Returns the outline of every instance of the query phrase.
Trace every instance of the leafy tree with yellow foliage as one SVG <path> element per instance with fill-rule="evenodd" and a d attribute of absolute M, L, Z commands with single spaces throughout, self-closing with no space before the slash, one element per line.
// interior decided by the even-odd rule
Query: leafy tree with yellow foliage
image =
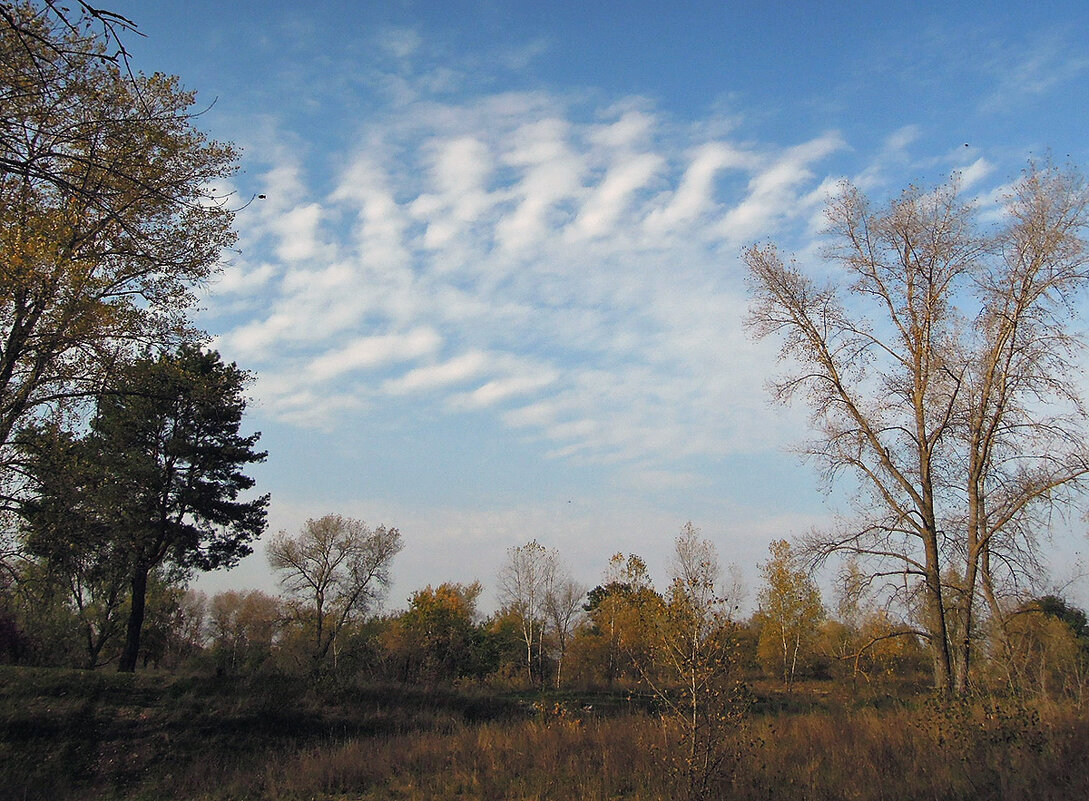
<path fill-rule="evenodd" d="M 186 315 L 197 288 L 217 270 L 222 251 L 233 243 L 232 212 L 213 188 L 235 171 L 236 151 L 229 145 L 209 140 L 195 126 L 194 93 L 184 90 L 175 76 L 134 73 L 117 65 L 106 53 L 106 43 L 83 28 L 29 4 L 4 5 L 6 24 L 0 25 L 0 456 L 19 427 L 96 394 L 115 365 L 148 347 L 172 347 L 196 334 Z"/>
<path fill-rule="evenodd" d="M 414 681 L 452 679 L 477 673 L 482 665 L 480 650 L 482 632 L 477 624 L 477 601 L 483 589 L 479 581 L 468 584 L 445 582 L 434 588 L 429 585 L 411 596 L 409 609 L 391 621 L 382 636 L 384 647 L 397 664 L 401 678 Z"/>
<path fill-rule="evenodd" d="M 769 545 L 771 557 L 760 569 L 764 584 L 758 595 L 759 609 L 755 617 L 761 628 L 758 649 L 760 661 L 768 672 L 782 677 L 788 688 L 792 686 L 800 667 L 810 656 L 819 633 L 819 627 L 825 616 L 819 590 L 808 573 L 799 567 L 797 558 L 787 540 L 776 540 Z"/>
<path fill-rule="evenodd" d="M 588 623 L 578 631 L 573 644 L 576 667 L 586 680 L 601 681 L 609 686 L 626 679 L 636 680 L 640 674 L 637 665 L 650 665 L 650 652 L 655 622 L 664 608 L 664 599 L 654 590 L 645 561 L 636 554 L 625 555 L 618 552 L 611 558 L 602 583 L 588 592 L 584 607 Z"/>

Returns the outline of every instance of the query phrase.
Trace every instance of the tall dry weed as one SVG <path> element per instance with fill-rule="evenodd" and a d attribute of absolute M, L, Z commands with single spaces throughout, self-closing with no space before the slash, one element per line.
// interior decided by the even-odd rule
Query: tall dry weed
<path fill-rule="evenodd" d="M 914 801 L 919 798 L 1026 801 L 1089 797 L 1089 769 L 1083 756 L 1089 744 L 1089 721 L 1069 714 L 1051 718 L 976 704 L 962 716 L 925 706 L 878 711 L 838 709 L 757 719 L 746 728 L 725 734 L 720 747 L 734 749 L 736 764 L 730 775 L 709 789 L 708 798 L 805 800 Z M 662 768 L 670 759 L 684 759 L 684 745 L 671 721 L 643 714 L 607 720 L 554 716 L 513 723 L 490 723 L 449 732 L 359 740 L 326 749 L 313 749 L 276 768 L 245 797 L 277 799 L 589 799 L 629 799 L 636 801 L 679 798 L 686 792 L 677 775 Z"/>

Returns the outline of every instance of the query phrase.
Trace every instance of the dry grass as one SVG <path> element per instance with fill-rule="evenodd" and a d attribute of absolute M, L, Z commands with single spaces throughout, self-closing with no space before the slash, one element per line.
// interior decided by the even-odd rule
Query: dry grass
<path fill-rule="evenodd" d="M 682 798 L 683 747 L 677 727 L 650 713 L 615 704 L 607 715 L 573 714 L 549 703 L 535 711 L 500 698 L 389 688 L 348 687 L 329 693 L 271 682 L 232 685 L 61 672 L 16 673 L 4 671 L 0 678 L 0 798 L 85 799 L 166 799 L 303 801 L 376 801 L 380 799 L 631 800 Z M 951 706 L 917 700 L 859 704 L 813 687 L 790 703 L 766 702 L 722 744 L 730 760 L 707 797 L 737 799 L 898 801 L 902 799 L 1041 801 L 1089 797 L 1089 717 L 1064 707 L 1030 708 L 984 701 Z"/>
<path fill-rule="evenodd" d="M 1089 721 L 1054 709 L 1042 720 L 1029 711 L 981 705 L 950 712 L 925 704 L 918 708 L 887 711 L 842 709 L 759 719 L 735 734 L 736 766 L 711 792 L 710 798 L 802 800 L 995 799 L 1022 801 L 1089 797 L 1089 771 L 1083 758 L 1089 743 Z M 486 724 L 450 732 L 349 741 L 332 747 L 312 749 L 266 771 L 259 781 L 247 775 L 203 798 L 332 799 L 528 799 L 671 799 L 681 796 L 673 770 L 682 750 L 673 726 L 643 714 L 614 719 L 574 721 L 569 718 Z"/>
<path fill-rule="evenodd" d="M 644 715 L 632 719 L 578 722 L 558 720 L 483 724 L 449 732 L 350 741 L 333 748 L 313 749 L 267 772 L 256 787 L 244 776 L 233 786 L 214 793 L 209 798 L 254 797 L 277 799 L 329 798 L 376 799 L 438 799 L 457 798 L 490 800 L 543 799 L 659 798 L 669 791 L 668 777 L 664 777 L 654 756 L 672 747 L 670 728 Z"/>
<path fill-rule="evenodd" d="M 1089 745 L 1089 721 L 1054 710 L 1043 720 L 1029 711 L 981 705 L 950 712 L 928 704 L 916 709 L 811 712 L 756 720 L 735 735 L 736 768 L 711 791 L 714 798 L 803 800 L 993 799 L 1035 801 L 1089 797 L 1089 771 L 1083 758 Z M 269 771 L 255 785 L 250 777 L 208 798 L 329 799 L 618 799 L 672 799 L 681 795 L 671 766 L 681 761 L 676 729 L 656 718 L 638 715 L 624 718 L 576 722 L 560 720 L 481 725 L 451 732 L 356 741 L 309 751 Z"/>

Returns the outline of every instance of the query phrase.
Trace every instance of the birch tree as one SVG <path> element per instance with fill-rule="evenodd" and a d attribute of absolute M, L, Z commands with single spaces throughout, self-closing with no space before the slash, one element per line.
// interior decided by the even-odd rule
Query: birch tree
<path fill-rule="evenodd" d="M 799 666 L 800 661 L 804 661 L 819 633 L 819 626 L 825 616 L 819 590 L 809 574 L 799 566 L 797 557 L 787 540 L 778 540 L 769 545 L 770 558 L 760 569 L 764 584 L 758 596 L 760 606 L 756 616 L 761 625 L 759 644 L 759 653 L 763 662 L 781 676 L 788 689 L 792 688 Z"/>
<path fill-rule="evenodd" d="M 532 679 L 535 671 L 540 675 L 543 667 L 543 647 L 544 633 L 548 612 L 547 603 L 555 585 L 559 560 L 558 552 L 542 545 L 534 539 L 522 546 L 508 548 L 507 559 L 499 572 L 499 600 L 514 613 L 519 621 L 526 652 L 526 663 L 527 677 Z"/>
<path fill-rule="evenodd" d="M 573 634 L 582 618 L 583 612 L 582 604 L 588 589 L 561 570 L 553 582 L 545 598 L 544 609 L 555 640 L 556 667 L 555 682 L 557 689 L 561 684 L 567 651 Z"/>
<path fill-rule="evenodd" d="M 929 192 L 912 186 L 883 207 L 875 208 L 861 190 L 847 182 L 826 207 L 830 242 L 826 254 L 836 277 L 822 281 L 770 245 L 755 246 L 744 254 L 754 292 L 750 323 L 756 337 L 781 337 L 783 359 L 796 369 L 773 384 L 774 398 L 787 403 L 798 396 L 810 406 L 816 438 L 803 448 L 827 479 L 850 479 L 856 515 L 837 529 L 813 533 L 806 546 L 818 561 L 840 552 L 864 559 L 871 578 L 918 610 L 918 633 L 929 641 L 936 687 L 961 695 L 969 685 L 973 637 L 982 604 L 999 621 L 1005 616 L 1000 585 L 1015 583 L 1037 567 L 1039 536 L 1047 532 L 1053 515 L 1081 494 L 1089 467 L 1086 415 L 1077 375 L 1083 348 L 1077 311 L 1088 279 L 1085 233 L 1089 197 L 1082 176 L 1074 170 L 1032 164 L 1001 198 L 999 223 L 985 227 L 974 204 L 963 198 L 957 178 Z"/>
<path fill-rule="evenodd" d="M 687 797 L 697 799 L 716 797 L 717 785 L 733 767 L 727 732 L 734 734 L 748 708 L 744 688 L 732 677 L 736 639 L 731 616 L 732 602 L 722 595 L 721 567 L 713 543 L 700 537 L 700 530 L 689 521 L 677 537 L 671 569 L 671 585 L 661 612 L 654 620 L 653 664 L 641 670 L 642 676 L 679 724 L 685 752 L 684 762 L 679 767 Z"/>

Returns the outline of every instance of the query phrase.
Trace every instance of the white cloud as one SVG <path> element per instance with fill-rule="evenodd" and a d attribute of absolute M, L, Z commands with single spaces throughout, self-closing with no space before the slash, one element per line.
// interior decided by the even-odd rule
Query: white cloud
<path fill-rule="evenodd" d="M 464 383 L 479 375 L 486 367 L 488 361 L 486 355 L 476 350 L 441 363 L 415 368 L 399 378 L 389 380 L 383 384 L 383 391 L 392 395 L 401 395 L 413 392 L 428 391 Z"/>
<path fill-rule="evenodd" d="M 558 375 L 554 369 L 539 369 L 532 373 L 491 379 L 472 391 L 451 396 L 450 403 L 455 408 L 467 408 L 476 409 L 489 407 L 514 398 L 534 393 L 548 386 L 556 381 Z"/>
<path fill-rule="evenodd" d="M 567 440 L 572 439 L 583 440 L 595 434 L 599 429 L 599 424 L 595 420 L 587 419 L 578 419 L 580 420 L 567 421 L 553 424 L 546 429 L 546 435 L 552 440 Z"/>
<path fill-rule="evenodd" d="M 277 265 L 237 284 L 260 311 L 232 324 L 220 338 L 225 350 L 269 378 L 258 386 L 265 408 L 280 419 L 302 425 L 331 425 L 391 395 L 450 414 L 486 410 L 555 457 L 597 462 L 638 461 L 643 470 L 676 473 L 675 461 L 761 447 L 795 432 L 793 418 L 759 435 L 765 401 L 759 387 L 773 360 L 767 348 L 751 344 L 741 326 L 746 297 L 731 250 L 746 237 L 762 235 L 787 220 L 805 221 L 827 192 L 826 177 L 817 173 L 819 162 L 845 145 L 834 132 L 785 148 L 733 141 L 720 126 L 679 133 L 638 100 L 587 114 L 564 100 L 537 92 L 478 96 L 459 102 L 413 101 L 361 126 L 356 145 L 326 197 L 308 196 L 305 174 L 284 156 L 264 178 L 292 195 L 270 206 L 243 234 L 277 256 L 259 262 Z"/>
<path fill-rule="evenodd" d="M 261 362 L 269 355 L 268 349 L 278 339 L 290 337 L 297 327 L 297 320 L 294 316 L 283 313 L 272 313 L 265 317 L 246 322 L 220 337 L 226 349 L 239 354 L 245 359 Z"/>
<path fill-rule="evenodd" d="M 290 201 L 303 195 L 306 191 L 302 178 L 300 165 L 296 159 L 281 152 L 276 155 L 284 159 L 263 174 L 263 197 L 257 209 L 266 214 L 278 213 L 291 205 Z"/>
<path fill-rule="evenodd" d="M 344 373 L 364 368 L 372 368 L 390 363 L 411 360 L 437 351 L 442 342 L 441 337 L 431 328 L 420 328 L 405 334 L 396 334 L 358 338 L 344 347 L 327 352 L 310 362 L 307 369 L 309 377 L 316 380 L 326 380 Z"/>
<path fill-rule="evenodd" d="M 728 169 L 753 169 L 759 164 L 758 157 L 728 144 L 720 142 L 710 142 L 696 148 L 680 184 L 666 206 L 647 215 L 646 227 L 654 232 L 662 232 L 698 219 L 715 208 L 714 181 L 719 172 Z"/>
<path fill-rule="evenodd" d="M 387 172 L 376 163 L 372 154 L 375 143 L 372 142 L 359 153 L 345 172 L 339 184 L 330 197 L 330 201 L 343 203 L 353 208 L 357 213 L 356 238 L 359 251 L 368 262 L 386 265 L 407 264 L 411 256 L 405 245 L 405 233 L 409 225 L 406 212 L 394 197 Z"/>
<path fill-rule="evenodd" d="M 490 193 L 485 186 L 494 168 L 494 156 L 485 143 L 473 136 L 461 136 L 450 139 L 436 141 L 432 147 L 434 153 L 431 171 L 437 192 L 420 194 L 409 206 L 412 216 L 426 223 L 423 246 L 435 250 L 457 245 L 456 240 L 486 214 L 492 206 L 500 200 L 500 193 Z"/>
<path fill-rule="evenodd" d="M 213 288 L 216 295 L 254 293 L 270 282 L 279 271 L 279 266 L 269 262 L 263 262 L 256 265 L 249 265 L 244 262 L 236 264 L 228 264 L 224 269 L 214 280 Z"/>
<path fill-rule="evenodd" d="M 632 157 L 612 167 L 581 208 L 574 222 L 567 230 L 570 237 L 575 240 L 603 236 L 615 225 L 635 192 L 647 184 L 664 163 L 664 159 L 656 154 L 644 153 Z"/>
<path fill-rule="evenodd" d="M 884 149 L 885 153 L 901 153 L 907 150 L 908 147 L 919 139 L 920 133 L 920 128 L 916 125 L 907 125 L 895 131 L 885 138 Z"/>
<path fill-rule="evenodd" d="M 296 207 L 281 215 L 271 224 L 280 237 L 280 243 L 276 251 L 279 258 L 288 262 L 310 259 L 318 253 L 317 231 L 322 213 L 321 206 L 315 202 Z"/>
<path fill-rule="evenodd" d="M 436 183 L 440 190 L 449 194 L 455 194 L 467 191 L 482 191 L 486 180 L 493 167 L 491 155 L 486 145 L 476 137 L 464 136 L 441 143 L 435 160 L 434 173 Z"/>
<path fill-rule="evenodd" d="M 347 392 L 319 391 L 312 387 L 300 385 L 294 377 L 270 372 L 260 372 L 255 388 L 261 401 L 258 405 L 284 422 L 304 428 L 332 429 L 336 420 L 340 419 L 343 415 L 362 411 L 366 405 L 365 399 L 359 395 Z"/>
<path fill-rule="evenodd" d="M 512 147 L 504 155 L 503 162 L 521 172 L 521 177 L 510 190 L 517 201 L 516 209 L 498 222 L 495 234 L 496 240 L 507 249 L 519 251 L 538 243 L 568 216 L 558 205 L 580 194 L 582 176 L 586 161 L 572 150 L 567 140 L 569 124 L 565 121 L 552 118 L 523 125 L 512 133 Z"/>
<path fill-rule="evenodd" d="M 693 489 L 706 485 L 708 481 L 707 475 L 692 472 L 680 471 L 671 471 L 652 469 L 634 470 L 627 475 L 624 483 L 641 492 L 659 492 L 663 489 Z"/>
<path fill-rule="evenodd" d="M 754 176 L 749 183 L 748 196 L 728 212 L 722 220 L 720 231 L 731 242 L 741 243 L 769 233 L 778 219 L 798 213 L 799 187 L 814 179 L 812 164 L 845 146 L 839 134 L 830 133 L 787 150 Z"/>
<path fill-rule="evenodd" d="M 428 565 L 415 582 L 493 577 L 505 545 L 520 545 L 532 536 L 561 547 L 593 580 L 613 550 L 632 550 L 665 565 L 672 536 L 698 503 L 737 529 L 735 557 L 756 564 L 767 541 L 821 522 L 819 512 L 792 512 L 798 492 L 781 501 L 754 483 L 800 487 L 796 477 L 743 475 L 772 450 L 804 438 L 806 408 L 769 407 L 761 384 L 777 368 L 774 342 L 753 343 L 742 325 L 748 301 L 737 250 L 751 240 L 774 238 L 816 269 L 821 208 L 842 174 L 883 198 L 914 176 L 928 181 L 958 165 L 984 216 L 996 213 L 993 162 L 1006 169 L 990 145 L 1002 131 L 977 131 L 975 73 L 957 84 L 965 114 L 941 105 L 950 87 L 936 87 L 934 107 L 916 104 L 902 72 L 857 74 L 833 94 L 810 93 L 790 108 L 763 101 L 757 87 L 721 86 L 702 119 L 695 106 L 616 97 L 595 86 L 565 92 L 492 90 L 507 85 L 542 85 L 533 74 L 509 76 L 547 53 L 549 41 L 495 43 L 485 63 L 479 51 L 452 53 L 464 41 L 446 31 L 425 42 L 413 27 L 374 28 L 366 52 L 355 38 L 344 52 L 330 39 L 311 67 L 283 64 L 301 90 L 282 116 L 299 134 L 279 132 L 269 119 L 246 119 L 242 203 L 252 191 L 267 194 L 238 213 L 239 249 L 205 304 L 222 352 L 257 373 L 254 408 L 273 456 L 293 463 L 281 497 L 307 494 L 297 510 L 326 507 L 403 527 L 408 547 L 397 571 Z M 1084 48 L 1038 42 L 995 61 L 991 111 L 1003 111 L 1085 76 Z M 923 161 L 926 149 L 957 134 L 904 123 L 951 114 L 973 145 Z M 306 476 L 329 464 L 348 464 L 346 483 L 375 494 L 344 506 L 344 488 L 331 476 L 304 488 Z M 835 117 L 850 127 L 851 147 L 838 135 L 798 127 Z M 906 89 L 905 101 L 860 117 L 855 111 Z M 265 422 L 337 432 L 314 441 Z M 1021 149 L 1041 126 L 1028 126 L 1004 146 Z M 304 471 L 293 461 L 309 446 L 318 468 Z M 973 47 L 960 63 L 976 73 L 982 51 Z M 459 552 L 487 542 L 471 566 Z M 516 498 L 517 508 L 495 508 L 497 499 Z M 452 446 L 436 454 L 433 433 Z"/>
<path fill-rule="evenodd" d="M 653 115 L 639 110 L 628 110 L 615 122 L 595 127 L 589 131 L 588 140 L 609 150 L 626 150 L 640 147 L 649 139 L 658 121 Z"/>
<path fill-rule="evenodd" d="M 508 412 L 503 415 L 504 422 L 513 427 L 543 427 L 552 424 L 564 406 L 554 398 L 535 402 Z"/>
<path fill-rule="evenodd" d="M 985 159 L 981 157 L 971 163 L 970 165 L 959 170 L 960 175 L 961 187 L 967 189 L 977 184 L 989 175 L 994 171 L 994 166 Z"/>

